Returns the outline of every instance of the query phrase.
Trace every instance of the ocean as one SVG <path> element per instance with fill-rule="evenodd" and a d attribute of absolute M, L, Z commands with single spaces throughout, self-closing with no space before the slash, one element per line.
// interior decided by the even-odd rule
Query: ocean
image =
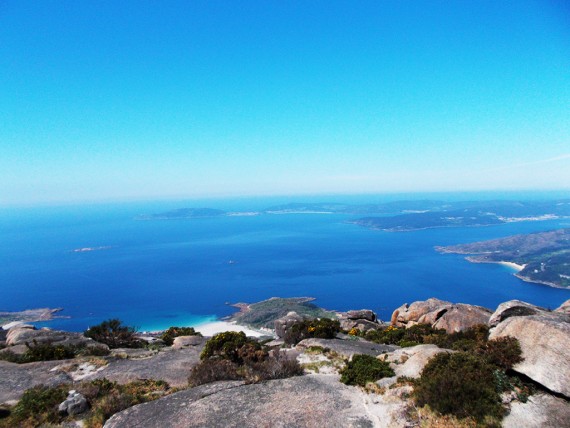
<path fill-rule="evenodd" d="M 396 233 L 369 230 L 346 222 L 356 216 L 331 214 L 294 214 L 171 220 L 136 220 L 134 216 L 192 205 L 160 203 L 4 209 L 0 213 L 0 310 L 16 311 L 41 307 L 63 307 L 61 314 L 70 317 L 37 324 L 76 331 L 81 331 L 106 319 L 117 318 L 142 330 L 157 330 L 176 325 L 197 325 L 218 319 L 235 312 L 229 303 L 258 301 L 274 297 L 314 296 L 316 305 L 335 310 L 370 308 L 388 321 L 393 310 L 403 304 L 434 297 L 446 300 L 481 305 L 493 309 L 501 302 L 518 299 L 553 309 L 570 297 L 570 291 L 524 282 L 514 277 L 510 268 L 501 265 L 468 263 L 462 256 L 436 253 L 433 246 L 465 243 L 570 226 L 568 220 L 524 222 L 477 228 L 436 229 Z M 230 210 L 251 209 L 247 201 L 218 201 L 219 207 Z M 77 252 L 72 250 L 86 247 L 106 247 L 97 251 Z M 254 209 L 264 206 L 262 200 L 256 200 Z"/>

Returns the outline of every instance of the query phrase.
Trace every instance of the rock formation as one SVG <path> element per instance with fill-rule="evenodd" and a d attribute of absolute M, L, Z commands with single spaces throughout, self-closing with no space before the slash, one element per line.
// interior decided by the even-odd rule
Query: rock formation
<path fill-rule="evenodd" d="M 488 309 L 478 306 L 458 303 L 458 305 L 432 298 L 425 301 L 416 301 L 409 305 L 405 304 L 394 311 L 391 320 L 392 325 L 399 327 L 409 327 L 416 324 L 430 324 L 433 328 L 444 329 L 449 333 L 461 331 L 478 324 L 487 324 L 493 312 Z"/>

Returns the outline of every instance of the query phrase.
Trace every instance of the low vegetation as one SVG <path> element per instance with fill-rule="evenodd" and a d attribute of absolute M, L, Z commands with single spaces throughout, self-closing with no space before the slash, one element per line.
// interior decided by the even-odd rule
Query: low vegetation
<path fill-rule="evenodd" d="M 462 349 L 454 353 L 440 353 L 430 360 L 423 370 L 420 379 L 414 383 L 414 400 L 418 406 L 426 406 L 442 415 L 449 415 L 462 419 L 474 420 L 477 424 L 490 427 L 500 426 L 500 422 L 505 413 L 500 394 L 506 391 L 514 391 L 521 401 L 525 401 L 531 390 L 517 378 L 508 375 L 508 371 L 515 364 L 522 361 L 520 345 L 515 338 L 505 337 L 489 340 L 483 329 L 478 327 L 450 338 L 452 348 Z"/>
<path fill-rule="evenodd" d="M 101 428 L 107 419 L 116 413 L 134 405 L 153 400 L 172 392 L 167 383 L 162 381 L 144 380 L 121 385 L 106 379 L 100 379 L 87 382 L 83 382 L 74 388 L 86 398 L 90 407 L 88 413 L 82 415 L 84 428 Z M 0 428 L 29 427 L 46 426 L 50 424 L 60 424 L 73 420 L 69 416 L 59 413 L 58 407 L 67 397 L 71 385 L 62 385 L 52 388 L 42 385 L 31 388 L 25 391 L 20 401 L 9 411 L 5 411 L 5 417 L 0 419 Z"/>
<path fill-rule="evenodd" d="M 289 345 L 294 345 L 307 338 L 314 338 L 333 339 L 340 331 L 340 324 L 338 320 L 334 320 L 327 318 L 323 318 L 319 319 L 305 319 L 294 324 L 286 331 L 284 339 L 285 343 Z"/>
<path fill-rule="evenodd" d="M 166 345 L 171 346 L 173 343 L 175 338 L 181 336 L 202 336 L 201 333 L 195 331 L 195 329 L 191 327 L 171 327 L 166 330 L 161 334 L 160 338 L 164 343 Z"/>
<path fill-rule="evenodd" d="M 21 364 L 26 363 L 40 361 L 62 360 L 74 358 L 80 356 L 104 356 L 109 354 L 109 351 L 105 348 L 93 346 L 91 347 L 72 345 L 65 345 L 59 344 L 55 345 L 49 342 L 39 343 L 34 340 L 32 344 L 26 343 L 27 349 L 23 354 L 17 354 L 8 350 L 3 351 L 0 355 L 0 360 L 4 360 Z"/>
<path fill-rule="evenodd" d="M 341 382 L 350 385 L 355 385 L 364 386 L 369 382 L 374 382 L 385 377 L 390 377 L 396 375 L 390 367 L 388 362 L 380 360 L 372 356 L 366 355 L 354 355 L 351 361 L 346 364 L 345 368 L 340 371 L 341 377 Z"/>
<path fill-rule="evenodd" d="M 190 387 L 221 380 L 244 380 L 249 383 L 259 382 L 266 380 L 284 378 L 303 374 L 303 370 L 296 360 L 282 357 L 278 352 L 271 356 L 266 346 L 253 339 L 248 337 L 242 332 L 224 332 L 216 335 L 207 341 L 201 355 L 201 362 L 192 369 L 189 378 Z"/>
<path fill-rule="evenodd" d="M 136 337 L 136 329 L 133 327 L 123 325 L 119 319 L 110 319 L 92 327 L 85 331 L 84 335 L 98 342 L 106 344 L 111 348 L 141 348 L 146 346 L 146 342 Z"/>

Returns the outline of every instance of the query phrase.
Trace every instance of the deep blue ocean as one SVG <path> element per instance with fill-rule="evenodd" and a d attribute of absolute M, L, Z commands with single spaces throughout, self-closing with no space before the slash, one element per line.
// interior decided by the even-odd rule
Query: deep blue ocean
<path fill-rule="evenodd" d="M 524 282 L 514 277 L 510 269 L 501 265 L 468 263 L 461 255 L 443 255 L 434 251 L 434 246 L 463 243 L 570 226 L 569 220 L 515 223 L 481 228 L 437 229 L 399 233 L 372 231 L 346 222 L 355 216 L 324 214 L 297 214 L 199 219 L 139 221 L 134 216 L 189 205 L 137 204 L 7 209 L 0 210 L 0 310 L 20 310 L 39 307 L 64 307 L 62 314 L 71 318 L 50 321 L 47 326 L 79 331 L 108 318 L 118 318 L 143 330 L 154 330 L 176 325 L 195 325 L 231 314 L 235 310 L 227 303 L 259 301 L 271 297 L 311 296 L 319 306 L 339 310 L 370 308 L 386 320 L 400 304 L 433 297 L 494 308 L 503 301 L 518 299 L 553 309 L 570 297 L 570 291 Z M 110 246 L 105 250 L 77 253 L 73 248 Z M 220 201 L 220 208 L 240 210 L 251 206 L 229 206 Z"/>

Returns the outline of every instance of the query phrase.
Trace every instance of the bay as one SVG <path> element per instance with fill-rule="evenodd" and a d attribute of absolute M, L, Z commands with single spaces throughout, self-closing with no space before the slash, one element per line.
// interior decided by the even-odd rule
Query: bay
<path fill-rule="evenodd" d="M 80 331 L 105 319 L 118 318 L 143 330 L 158 330 L 174 325 L 197 325 L 231 314 L 234 310 L 227 302 L 253 302 L 272 297 L 312 296 L 321 307 L 338 310 L 368 308 L 377 312 L 382 319 L 389 319 L 392 311 L 403 303 L 435 297 L 446 300 L 481 305 L 494 309 L 501 302 L 518 299 L 553 309 L 570 297 L 570 291 L 524 282 L 514 277 L 510 269 L 500 265 L 467 263 L 462 256 L 436 253 L 433 246 L 465 243 L 570 226 L 567 220 L 524 222 L 477 228 L 434 229 L 397 233 L 374 231 L 348 223 L 354 216 L 330 214 L 298 214 L 145 221 L 135 220 L 135 215 L 159 211 L 172 204 L 158 203 L 6 209 L 0 211 L 0 310 L 20 310 L 39 307 L 63 307 L 68 319 L 57 319 L 46 324 L 51 327 Z M 247 202 L 219 201 L 219 207 L 238 210 L 248 206 Z M 97 251 L 77 252 L 72 250 L 87 247 L 108 247 Z"/>

